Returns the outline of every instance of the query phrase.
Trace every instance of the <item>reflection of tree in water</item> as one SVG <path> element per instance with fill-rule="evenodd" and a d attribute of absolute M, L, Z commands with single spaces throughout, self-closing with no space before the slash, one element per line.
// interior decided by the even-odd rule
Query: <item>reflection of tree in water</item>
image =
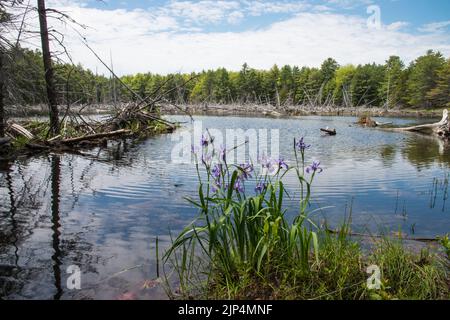
<path fill-rule="evenodd" d="M 0 228 L 0 252 L 4 258 L 0 260 L 0 297 L 6 296 L 10 293 L 20 292 L 23 283 L 20 279 L 27 278 L 29 274 L 37 272 L 33 268 L 27 269 L 21 267 L 19 263 L 20 257 L 19 252 L 19 248 L 24 239 L 31 233 L 29 226 L 34 225 L 35 221 L 28 215 L 23 216 L 23 210 L 27 211 L 31 208 L 39 208 L 41 204 L 40 200 L 43 188 L 37 188 L 37 191 L 30 188 L 29 182 L 33 180 L 33 176 L 26 179 L 20 164 L 17 164 L 17 173 L 14 177 L 19 176 L 19 179 L 13 178 L 13 168 L 16 164 L 5 162 L 0 164 L 0 172 L 3 178 L 5 185 L 1 184 L 2 189 L 5 188 L 6 192 L 0 194 L 8 196 L 2 201 Z M 18 180 L 19 184 L 14 182 Z"/>
<path fill-rule="evenodd" d="M 406 146 L 402 150 L 402 156 L 419 169 L 423 166 L 428 168 L 435 164 L 445 165 L 446 167 L 450 166 L 450 145 L 448 141 L 447 142 L 437 138 L 425 136 L 423 136 L 416 134 L 408 140 Z"/>
<path fill-rule="evenodd" d="M 384 166 L 392 166 L 392 165 L 394 162 L 395 157 L 397 153 L 397 150 L 395 146 L 391 145 L 385 145 L 381 147 L 381 153 L 380 151 L 382 161 Z"/>
<path fill-rule="evenodd" d="M 100 259 L 92 257 L 92 244 L 83 241 L 78 233 L 61 234 L 61 229 L 64 225 L 60 204 L 63 192 L 60 187 L 64 185 L 64 172 L 62 172 L 61 157 L 57 155 L 52 155 L 48 159 L 40 158 L 32 164 L 32 158 L 14 162 L 0 162 L 0 197 L 2 204 L 0 211 L 0 298 L 11 297 L 20 297 L 26 286 L 35 281 L 42 281 L 45 273 L 53 279 L 54 293 L 53 298 L 58 299 L 63 295 L 65 286 L 65 269 L 63 265 L 64 257 L 70 259 L 67 264 L 76 264 L 82 267 L 88 266 L 90 272 L 95 272 L 95 268 L 90 263 L 99 263 Z M 72 208 L 90 181 L 86 177 L 93 163 L 80 170 L 81 174 L 79 180 L 82 187 L 76 188 L 74 181 L 74 167 L 75 159 L 69 157 L 64 160 L 72 164 L 67 166 L 74 203 Z M 35 248 L 29 248 L 30 244 L 27 240 L 31 239 L 36 229 L 42 228 L 42 224 L 49 227 L 51 234 L 47 247 L 39 247 L 39 255 L 34 254 Z M 44 258 L 47 251 L 50 258 Z M 40 292 L 34 292 L 38 297 Z"/>
<path fill-rule="evenodd" d="M 117 171 L 134 165 L 136 161 L 145 161 L 145 157 L 141 157 L 139 147 L 142 142 L 132 143 L 124 140 L 111 144 L 106 148 L 99 148 L 77 154 L 39 156 L 22 159 L 12 162 L 0 162 L 0 244 L 0 298 L 26 297 L 35 284 L 46 286 L 41 290 L 34 290 L 33 297 L 59 299 L 65 295 L 75 294 L 65 290 L 66 266 L 74 264 L 80 266 L 83 273 L 97 273 L 96 268 L 99 264 L 106 264 L 107 258 L 93 254 L 94 244 L 86 239 L 86 235 L 93 226 L 70 225 L 68 219 L 78 204 L 82 195 L 95 192 L 92 182 L 96 176 L 96 163 L 106 163 L 110 171 Z M 50 239 L 33 238 L 35 231 L 43 228 L 50 230 Z"/>
<path fill-rule="evenodd" d="M 51 158 L 51 187 L 52 193 L 51 200 L 52 228 L 52 244 L 54 252 L 52 256 L 56 292 L 54 296 L 54 300 L 59 300 L 63 292 L 61 284 L 61 262 L 60 255 L 61 257 L 60 242 L 60 233 L 59 229 L 61 225 L 60 224 L 60 210 L 59 206 L 60 200 L 60 182 L 61 176 L 60 157 L 54 154 Z"/>
<path fill-rule="evenodd" d="M 113 171 L 122 167 L 129 167 L 133 165 L 137 158 L 135 154 L 140 152 L 140 147 L 145 141 L 130 141 L 126 139 L 123 139 L 119 141 L 112 144 L 107 148 L 99 149 L 96 156 L 97 161 L 105 162 L 111 165 L 111 170 Z M 126 156 L 133 153 L 133 156 Z"/>

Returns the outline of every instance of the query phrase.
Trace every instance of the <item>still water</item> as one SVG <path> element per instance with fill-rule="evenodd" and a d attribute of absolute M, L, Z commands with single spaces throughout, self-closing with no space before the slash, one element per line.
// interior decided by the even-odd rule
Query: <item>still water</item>
<path fill-rule="evenodd" d="M 170 233 L 175 234 L 195 218 L 196 212 L 183 197 L 195 197 L 196 181 L 195 165 L 189 164 L 172 164 L 171 153 L 175 143 L 170 135 L 162 135 L 137 144 L 121 143 L 106 150 L 91 151 L 85 155 L 59 154 L 39 155 L 10 162 L 0 162 L 0 299 L 165 299 L 164 289 L 150 280 L 156 279 L 155 238 L 159 237 L 159 246 L 161 250 L 170 243 Z M 417 236 L 432 237 L 450 232 L 449 174 L 450 160 L 450 147 L 437 139 L 408 133 L 400 133 L 357 127 L 353 117 L 308 117 L 284 119 L 221 117 L 203 116 L 194 119 L 202 122 L 203 128 L 226 129 L 280 129 L 280 153 L 289 163 L 294 161 L 292 146 L 294 137 L 304 136 L 312 146 L 307 155 L 308 161 L 320 160 L 324 170 L 315 180 L 313 209 L 326 208 L 315 212 L 315 219 L 328 222 L 331 227 L 338 226 L 346 212 L 352 211 L 353 228 L 362 232 L 390 232 L 399 230 Z M 73 264 L 81 268 L 81 290 L 69 290 L 67 268 Z M 187 117 L 173 115 L 170 119 L 184 123 L 179 132 L 192 132 L 192 125 Z M 321 136 L 319 128 L 328 127 L 337 129 L 338 135 L 334 137 Z M 379 119 L 379 121 L 393 121 L 395 125 L 418 123 L 413 119 Z M 294 179 L 287 175 L 285 182 L 289 188 L 295 185 Z M 295 198 L 288 201 L 290 212 L 294 212 Z"/>

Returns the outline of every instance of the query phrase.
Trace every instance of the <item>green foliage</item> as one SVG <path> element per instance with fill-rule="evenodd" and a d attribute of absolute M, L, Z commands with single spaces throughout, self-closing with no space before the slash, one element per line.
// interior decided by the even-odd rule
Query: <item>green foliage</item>
<path fill-rule="evenodd" d="M 431 101 L 433 105 L 437 106 L 446 107 L 450 107 L 450 60 L 449 58 L 443 66 L 437 70 L 437 81 L 436 86 L 427 93 L 427 98 Z"/>
<path fill-rule="evenodd" d="M 442 246 L 446 254 L 448 259 L 450 259 L 450 241 L 448 233 L 447 235 L 441 238 L 440 239 L 440 243 Z"/>
<path fill-rule="evenodd" d="M 379 65 L 374 64 L 366 65 L 357 67 L 353 76 L 350 88 L 351 88 L 353 105 L 358 106 L 363 105 L 370 106 L 374 105 L 379 107 L 382 103 L 379 97 L 378 91 L 383 79 L 384 75 L 384 67 Z"/>
<path fill-rule="evenodd" d="M 385 67 L 384 78 L 381 83 L 379 90 L 380 100 L 385 102 L 386 107 L 390 108 L 405 105 L 405 98 L 404 94 L 406 91 L 406 82 L 408 74 L 404 67 L 404 64 L 398 56 L 391 56 L 386 62 Z"/>
<path fill-rule="evenodd" d="M 430 97 L 428 93 L 436 87 L 438 79 L 438 72 L 444 68 L 445 60 L 441 53 L 429 50 L 425 56 L 420 57 L 409 66 L 409 76 L 407 82 L 407 100 L 409 105 L 412 106 L 424 108 L 429 108 L 433 106 Z M 449 97 L 446 98 L 447 102 L 449 101 Z"/>
<path fill-rule="evenodd" d="M 450 107 L 450 59 L 446 60 L 441 54 L 430 50 L 427 54 L 418 58 L 407 68 L 398 56 L 392 56 L 383 64 L 347 65 L 341 66 L 332 58 L 326 59 L 319 68 L 291 66 L 274 66 L 268 70 L 257 70 L 244 63 L 240 71 L 231 71 L 221 68 L 214 70 L 206 70 L 198 73 L 161 75 L 149 73 L 122 76 L 121 80 L 141 96 L 158 95 L 164 94 L 164 98 L 175 103 L 215 103 L 224 104 L 245 103 L 268 104 L 275 106 L 284 105 L 313 105 L 358 106 L 364 105 L 371 106 L 435 108 Z M 55 73 L 59 104 L 64 105 L 71 103 L 111 103 L 115 101 L 129 102 L 137 99 L 127 89 L 120 85 L 118 81 L 96 74 L 80 65 L 75 66 L 55 62 Z M 41 52 L 20 48 L 11 48 L 6 56 L 10 58 L 6 63 L 8 96 L 6 98 L 6 104 L 37 104 L 46 102 L 46 94 Z M 185 84 L 191 77 L 195 79 Z"/>
<path fill-rule="evenodd" d="M 348 104 L 351 104 L 351 94 L 350 87 L 352 83 L 352 80 L 357 69 L 352 65 L 347 65 L 341 67 L 336 70 L 334 82 L 335 82 L 335 88 L 333 94 L 334 100 L 336 104 L 348 106 Z"/>
<path fill-rule="evenodd" d="M 448 270 L 441 259 L 434 254 L 431 254 L 428 249 L 424 249 L 418 254 L 407 251 L 402 243 L 398 241 L 383 239 L 376 247 L 370 259 L 373 263 L 379 266 L 381 270 L 382 290 L 380 296 L 385 299 L 419 299 L 423 300 L 444 299 L 449 299 L 448 274 Z"/>
<path fill-rule="evenodd" d="M 42 56 L 41 52 L 18 47 L 13 47 L 6 52 L 5 70 L 8 75 L 5 86 L 8 88 L 5 102 L 10 105 L 23 104 L 34 105 L 47 102 L 43 62 Z M 84 68 L 80 65 L 73 66 L 69 64 L 62 63 L 54 61 L 55 83 L 57 93 L 57 100 L 59 104 L 66 105 L 69 103 L 103 103 L 110 102 L 111 88 L 111 84 L 109 80 L 103 76 L 95 75 L 89 70 Z"/>

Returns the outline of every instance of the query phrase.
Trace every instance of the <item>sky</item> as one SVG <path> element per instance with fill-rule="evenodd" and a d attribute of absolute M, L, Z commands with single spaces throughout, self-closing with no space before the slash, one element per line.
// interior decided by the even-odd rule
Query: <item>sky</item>
<path fill-rule="evenodd" d="M 82 43 L 80 34 L 85 37 L 92 48 L 108 62 L 112 59 L 115 71 L 120 75 L 147 72 L 165 74 L 175 72 L 185 73 L 223 67 L 238 71 L 245 62 L 256 69 L 267 69 L 275 64 L 282 65 L 286 64 L 317 67 L 328 57 L 334 57 L 340 64 L 383 63 L 390 55 L 399 55 L 407 64 L 430 49 L 438 50 L 450 58 L 450 0 L 271 0 L 267 1 L 253 0 L 187 0 L 183 1 L 143 0 L 128 1 L 124 0 L 47 0 L 47 7 L 61 10 L 86 28 L 80 28 L 70 23 L 62 25 L 56 20 L 50 20 L 50 25 L 66 33 L 65 41 L 74 61 L 100 73 L 107 72 Z M 30 24 L 34 23 L 31 15 L 28 20 Z"/>

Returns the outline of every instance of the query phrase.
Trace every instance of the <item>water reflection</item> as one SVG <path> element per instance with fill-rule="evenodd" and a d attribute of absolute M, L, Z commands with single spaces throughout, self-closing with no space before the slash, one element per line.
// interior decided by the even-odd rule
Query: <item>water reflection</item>
<path fill-rule="evenodd" d="M 395 146 L 393 145 L 386 145 L 381 147 L 381 151 L 380 153 L 383 164 L 386 167 L 391 167 L 394 163 L 395 158 L 397 153 L 397 150 Z"/>
<path fill-rule="evenodd" d="M 134 143 L 124 140 L 81 154 L 53 154 L 0 163 L 0 298 L 11 299 L 31 298 L 54 299 L 114 299 L 130 296 L 140 298 L 164 298 L 164 291 L 159 287 L 143 289 L 143 282 L 156 278 L 155 251 L 155 237 L 159 238 L 161 251 L 169 244 L 169 229 L 173 235 L 194 219 L 198 212 L 185 201 L 185 196 L 195 197 L 196 174 L 193 165 L 171 164 L 170 155 L 174 143 L 169 135 L 162 135 L 148 140 Z M 450 157 L 448 146 L 435 139 L 416 135 L 381 131 L 351 126 L 355 118 L 312 117 L 293 119 L 266 119 L 223 117 L 196 117 L 208 128 L 226 129 L 231 128 L 279 128 L 281 139 L 280 152 L 288 161 L 292 161 L 292 138 L 305 135 L 313 147 L 308 154 L 308 160 L 320 159 L 326 171 L 318 177 L 314 190 L 314 207 L 332 207 L 317 213 L 319 218 L 327 219 L 331 225 L 339 224 L 352 205 L 354 228 L 377 230 L 381 226 L 397 230 L 410 231 L 422 236 L 433 236 L 450 231 L 450 211 L 447 204 Z M 82 291 L 73 291 L 66 289 L 66 270 L 69 265 L 80 266 L 82 273 Z M 337 137 L 322 137 L 317 129 L 326 126 L 337 128 Z M 291 205 L 289 213 L 294 212 L 296 201 L 294 191 L 293 198 L 286 201 Z M 294 187 L 294 177 L 286 176 L 287 187 Z M 411 120 L 394 119 L 396 126 Z M 190 131 L 193 127 L 188 123 L 182 130 Z M 174 117 L 179 121 L 187 121 L 185 117 Z"/>
<path fill-rule="evenodd" d="M 403 156 L 412 164 L 416 166 L 419 170 L 424 167 L 431 168 L 433 164 L 439 164 L 449 168 L 450 163 L 450 146 L 449 142 L 438 138 L 416 134 L 415 133 L 414 137 L 410 137 L 408 142 L 402 150 Z"/>
<path fill-rule="evenodd" d="M 54 253 L 51 257 L 53 261 L 54 280 L 56 291 L 53 299 L 58 300 L 61 298 L 63 291 L 61 284 L 61 263 L 60 259 L 61 255 L 60 244 L 60 210 L 59 206 L 60 198 L 60 177 L 61 173 L 60 162 L 60 157 L 56 155 L 52 155 L 51 158 L 51 205 L 52 223 L 51 230 L 53 231 L 52 238 L 52 244 Z"/>

